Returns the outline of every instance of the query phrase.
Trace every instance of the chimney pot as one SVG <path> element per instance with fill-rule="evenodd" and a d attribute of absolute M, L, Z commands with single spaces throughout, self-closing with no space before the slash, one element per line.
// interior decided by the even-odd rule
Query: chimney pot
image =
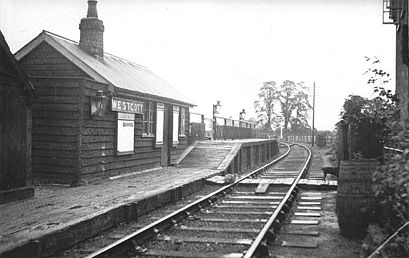
<path fill-rule="evenodd" d="M 83 50 L 89 54 L 93 56 L 98 56 L 103 57 L 103 38 L 104 26 L 102 21 L 98 19 L 97 10 L 96 6 L 97 2 L 96 0 L 88 0 L 88 8 L 87 17 L 82 19 L 79 25 L 80 32 L 80 36 L 79 47 Z"/>
<path fill-rule="evenodd" d="M 88 2 L 88 6 L 87 17 L 92 18 L 90 17 L 97 18 L 98 18 L 97 10 L 96 6 L 97 2 L 96 0 L 89 0 Z"/>

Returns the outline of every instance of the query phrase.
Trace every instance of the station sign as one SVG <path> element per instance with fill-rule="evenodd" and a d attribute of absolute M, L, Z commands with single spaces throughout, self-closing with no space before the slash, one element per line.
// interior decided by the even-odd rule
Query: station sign
<path fill-rule="evenodd" d="M 143 114 L 143 102 L 125 99 L 114 97 L 112 97 L 111 102 L 111 110 L 114 111 L 121 112 L 132 113 Z"/>

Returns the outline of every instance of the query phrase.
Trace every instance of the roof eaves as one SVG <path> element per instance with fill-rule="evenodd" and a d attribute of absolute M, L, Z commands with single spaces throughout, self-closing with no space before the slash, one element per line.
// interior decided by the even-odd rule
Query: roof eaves
<path fill-rule="evenodd" d="M 64 40 L 70 41 L 73 45 L 77 43 L 53 33 L 43 30 L 38 36 L 28 43 L 22 48 L 15 53 L 15 59 L 20 60 L 29 53 L 42 42 L 46 42 L 54 48 L 65 57 L 70 61 L 81 69 L 89 75 L 95 80 L 102 83 L 111 83 L 107 79 L 102 76 L 93 69 L 86 64 L 78 57 L 73 53 L 63 46 L 57 41 L 52 37 L 59 37 Z"/>
<path fill-rule="evenodd" d="M 115 87 L 115 91 L 121 94 L 136 96 L 138 96 L 145 99 L 150 100 L 162 102 L 170 104 L 178 104 L 186 106 L 191 108 L 197 106 L 197 105 L 184 101 L 165 97 L 152 94 L 126 89 L 119 87 Z"/>
<path fill-rule="evenodd" d="M 36 95 L 35 90 L 32 84 L 28 78 L 26 74 L 18 65 L 15 58 L 11 52 L 9 47 L 2 32 L 0 30 L 0 47 L 3 48 L 6 53 L 7 56 L 9 56 L 9 59 L 22 84 L 23 84 L 25 89 L 33 96 Z"/>

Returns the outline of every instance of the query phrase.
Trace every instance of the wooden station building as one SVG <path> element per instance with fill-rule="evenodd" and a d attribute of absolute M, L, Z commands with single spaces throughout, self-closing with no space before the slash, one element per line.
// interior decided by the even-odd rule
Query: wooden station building
<path fill-rule="evenodd" d="M 87 179 L 125 174 L 161 166 L 167 167 L 187 148 L 189 128 L 189 109 L 194 106 L 178 91 L 145 67 L 104 52 L 103 47 L 104 24 L 98 18 L 95 0 L 89 0 L 87 17 L 82 19 L 80 25 L 80 39 L 78 43 L 50 32 L 44 31 L 18 51 L 15 56 L 21 66 L 26 71 L 38 94 L 38 100 L 33 104 L 32 159 L 32 173 L 35 180 L 75 184 Z"/>
<path fill-rule="evenodd" d="M 33 97 L 35 93 L 32 85 L 18 65 L 14 57 L 11 53 L 7 43 L 3 35 L 0 30 L 0 204 L 6 202 L 31 196 L 34 194 L 34 189 L 27 187 L 30 178 L 31 162 L 31 108 Z"/>

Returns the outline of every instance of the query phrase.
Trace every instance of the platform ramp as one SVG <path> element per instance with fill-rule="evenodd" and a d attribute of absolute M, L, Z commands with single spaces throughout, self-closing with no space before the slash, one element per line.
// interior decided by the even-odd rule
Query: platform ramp
<path fill-rule="evenodd" d="M 207 141 L 202 141 L 197 143 L 186 155 L 178 164 L 177 166 L 187 168 L 198 168 L 217 169 L 219 165 L 223 162 L 225 158 L 235 145 L 235 142 Z"/>

